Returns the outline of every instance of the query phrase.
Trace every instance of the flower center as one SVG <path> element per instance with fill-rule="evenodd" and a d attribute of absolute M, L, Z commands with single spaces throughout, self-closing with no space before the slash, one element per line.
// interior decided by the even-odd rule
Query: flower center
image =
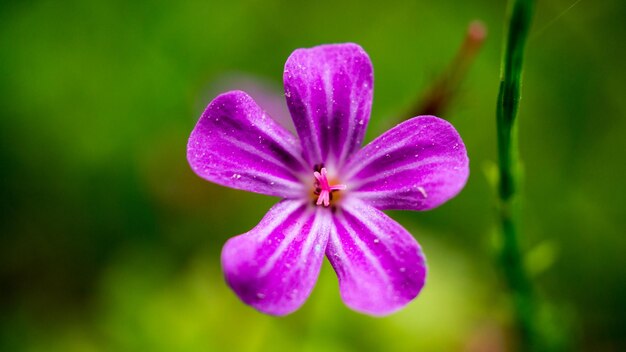
<path fill-rule="evenodd" d="M 327 171 L 325 167 L 322 167 L 319 172 L 315 170 L 314 175 L 316 180 L 314 186 L 314 193 L 317 197 L 316 205 L 323 205 L 324 207 L 328 207 L 332 198 L 332 194 L 333 192 L 346 189 L 346 185 L 342 184 L 331 185 L 328 179 L 327 175 Z"/>

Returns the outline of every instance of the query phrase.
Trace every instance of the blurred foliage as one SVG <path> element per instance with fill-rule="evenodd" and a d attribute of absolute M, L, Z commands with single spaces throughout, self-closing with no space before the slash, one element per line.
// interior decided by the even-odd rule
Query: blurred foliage
<path fill-rule="evenodd" d="M 509 303 L 493 263 L 494 193 L 482 170 L 495 161 L 495 110 L 505 3 L 493 1 L 348 2 L 234 1 L 25 1 L 0 2 L 0 351 L 151 351 L 298 350 L 310 351 L 443 350 L 494 351 L 513 348 Z M 428 213 L 390 212 L 418 238 L 429 260 L 428 284 L 419 298 L 400 313 L 379 320 L 354 313 L 341 304 L 333 271 L 326 263 L 316 288 L 303 309 L 285 318 L 267 317 L 243 305 L 222 281 L 218 253 L 227 238 L 251 229 L 276 199 L 222 188 L 202 181 L 190 171 L 185 158 L 186 139 L 201 112 L 215 94 L 214 82 L 228 72 L 242 72 L 262 77 L 280 86 L 284 61 L 293 49 L 325 43 L 351 41 L 361 44 L 373 60 L 376 81 L 373 114 L 368 140 L 395 124 L 402 111 L 407 111 L 455 56 L 469 22 L 477 17 L 486 23 L 490 34 L 456 101 L 447 114 L 465 140 L 472 163 L 472 174 L 465 190 L 448 204 Z M 552 338 L 566 340 L 572 350 L 615 351 L 626 349 L 626 293 L 625 182 L 626 118 L 624 47 L 626 4 L 620 0 L 583 1 L 562 14 L 574 1 L 540 0 L 527 50 L 520 123 L 520 143 L 525 172 L 522 243 L 542 296 L 554 303 L 541 311 Z"/>

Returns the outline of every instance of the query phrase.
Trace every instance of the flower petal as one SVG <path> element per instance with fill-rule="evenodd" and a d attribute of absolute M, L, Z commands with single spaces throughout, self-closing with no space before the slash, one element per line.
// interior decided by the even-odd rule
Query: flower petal
<path fill-rule="evenodd" d="M 331 213 L 325 208 L 311 206 L 308 202 L 292 200 L 283 200 L 274 206 L 257 226 L 247 233 L 230 239 L 222 249 L 222 264 L 227 282 L 243 302 L 265 313 L 275 315 L 286 315 L 298 309 L 311 293 L 318 276 L 327 243 L 331 219 Z"/>
<path fill-rule="evenodd" d="M 241 90 L 247 92 L 275 121 L 286 129 L 296 135 L 296 132 L 288 108 L 285 103 L 284 93 L 280 91 L 279 87 L 274 85 L 274 82 L 265 79 L 251 74 L 228 73 L 218 77 L 212 85 L 210 91 L 219 92 L 234 90 Z"/>
<path fill-rule="evenodd" d="M 438 206 L 458 194 L 465 184 L 469 174 L 469 161 L 463 141 L 452 125 L 446 121 L 433 116 L 419 116 L 404 122 L 391 129 L 373 141 L 358 152 L 345 168 L 346 183 L 353 194 L 379 209 L 427 210 Z"/>
<path fill-rule="evenodd" d="M 364 50 L 356 44 L 348 44 L 323 45 L 308 49 L 299 49 L 293 52 L 285 64 L 284 81 L 286 99 L 307 160 L 313 165 L 323 163 L 339 167 L 347 157 L 353 153 L 361 145 L 370 115 L 373 89 L 373 71 L 370 59 Z"/>
<path fill-rule="evenodd" d="M 352 199 L 342 204 L 342 209 L 335 214 L 326 253 L 338 276 L 341 296 L 346 305 L 352 309 L 364 313 L 377 316 L 387 315 L 402 308 L 418 295 L 424 285 L 426 272 L 425 259 L 417 242 L 403 227 L 380 211 L 357 199 Z"/>
<path fill-rule="evenodd" d="M 305 171 L 304 162 L 301 157 L 301 150 L 296 138 L 273 120 L 246 93 L 239 91 L 232 91 L 219 96 L 212 101 L 204 112 L 191 134 L 188 144 L 187 155 L 189 163 L 196 174 L 205 179 L 227 187 L 281 197 L 296 197 L 301 195 L 303 187 L 298 178 L 299 174 Z"/>

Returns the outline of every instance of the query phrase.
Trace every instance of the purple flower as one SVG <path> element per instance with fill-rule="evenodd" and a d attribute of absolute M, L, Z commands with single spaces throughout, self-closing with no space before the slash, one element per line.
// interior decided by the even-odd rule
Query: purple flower
<path fill-rule="evenodd" d="M 380 316 L 397 311 L 418 295 L 425 282 L 426 264 L 419 244 L 403 227 L 381 211 L 388 209 L 427 210 L 438 206 L 454 196 L 463 188 L 468 176 L 468 159 L 463 141 L 451 124 L 434 116 L 419 116 L 406 121 L 389 130 L 360 150 L 370 115 L 373 87 L 373 73 L 370 59 L 362 48 L 355 44 L 338 44 L 295 50 L 287 60 L 284 71 L 285 96 L 299 139 L 274 121 L 245 92 L 233 91 L 220 95 L 209 104 L 191 134 L 188 145 L 188 160 L 193 170 L 202 178 L 224 186 L 284 198 L 271 208 L 255 229 L 227 241 L 222 252 L 222 264 L 227 282 L 243 302 L 265 313 L 276 315 L 286 315 L 298 309 L 313 290 L 325 254 L 338 275 L 341 296 L 346 305 L 359 312 Z"/>

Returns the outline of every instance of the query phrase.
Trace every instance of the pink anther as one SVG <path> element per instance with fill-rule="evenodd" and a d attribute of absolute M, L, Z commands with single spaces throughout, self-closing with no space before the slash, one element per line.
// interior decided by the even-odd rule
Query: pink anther
<path fill-rule="evenodd" d="M 318 194 L 317 205 L 323 205 L 327 208 L 330 204 L 330 198 L 333 191 L 346 190 L 346 185 L 341 184 L 330 186 L 327 176 L 327 171 L 325 167 L 322 167 L 320 172 L 314 172 L 314 175 L 317 181 L 315 185 L 316 189 L 316 194 Z"/>

